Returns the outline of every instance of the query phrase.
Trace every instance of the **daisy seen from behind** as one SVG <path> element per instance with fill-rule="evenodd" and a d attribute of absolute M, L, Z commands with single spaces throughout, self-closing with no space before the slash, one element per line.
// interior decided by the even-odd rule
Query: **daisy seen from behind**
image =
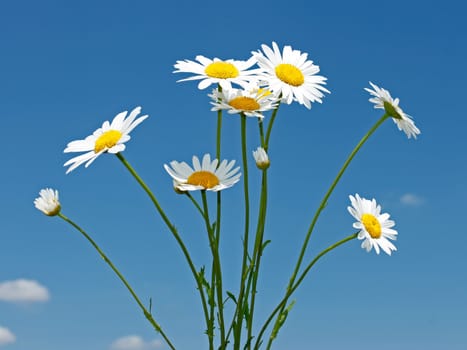
<path fill-rule="evenodd" d="M 281 96 L 283 102 L 290 104 L 294 101 L 296 101 L 310 109 L 312 101 L 321 103 L 324 96 L 324 92 L 330 93 L 324 86 L 326 83 L 326 78 L 316 74 L 320 71 L 319 66 L 313 64 L 313 61 L 307 59 L 309 55 L 298 50 L 294 50 L 289 46 L 284 46 L 282 54 L 277 44 L 274 41 L 271 48 L 263 44 L 261 47 L 263 51 L 252 52 L 253 56 L 257 59 L 258 65 L 263 71 L 261 78 L 266 81 L 268 89 L 278 96 Z"/>
<path fill-rule="evenodd" d="M 380 248 L 389 255 L 398 249 L 389 240 L 397 240 L 397 231 L 391 228 L 396 225 L 393 220 L 389 220 L 390 215 L 386 213 L 381 214 L 381 206 L 377 204 L 375 199 L 370 200 L 362 198 L 357 194 L 354 196 L 349 195 L 352 206 L 347 207 L 349 212 L 357 221 L 353 225 L 353 227 L 359 230 L 358 235 L 358 239 L 363 241 L 361 247 L 365 249 L 368 253 L 373 247 L 378 255 L 380 251 Z"/>
<path fill-rule="evenodd" d="M 264 118 L 262 113 L 277 108 L 279 101 L 270 91 L 260 88 L 255 84 L 243 89 L 233 89 L 235 88 L 224 90 L 214 89 L 212 93 L 208 96 L 212 99 L 211 103 L 213 106 L 211 111 L 225 110 L 230 114 L 243 114 L 250 117 Z"/>
<path fill-rule="evenodd" d="M 408 138 L 414 137 L 416 140 L 417 135 L 421 133 L 410 116 L 403 112 L 403 111 L 399 106 L 399 99 L 397 98 L 393 99 L 388 91 L 384 89 L 379 87 L 371 82 L 369 82 L 373 89 L 365 88 L 366 91 L 370 93 L 373 97 L 368 100 L 374 104 L 375 104 L 374 108 L 379 109 L 384 109 L 387 114 L 391 117 L 397 126 L 399 130 L 404 131 Z"/>
<path fill-rule="evenodd" d="M 176 81 L 178 82 L 196 80 L 201 80 L 198 84 L 198 88 L 202 90 L 208 87 L 212 84 L 219 84 L 222 89 L 232 89 L 232 83 L 243 87 L 246 86 L 253 81 L 257 80 L 256 74 L 258 70 L 256 69 L 249 70 L 252 66 L 256 64 L 256 60 L 252 56 L 248 61 L 235 60 L 231 59 L 223 61 L 218 58 L 210 59 L 198 54 L 195 60 L 199 62 L 188 60 L 178 60 L 174 66 L 175 70 L 174 73 L 193 73 L 193 76 Z"/>
<path fill-rule="evenodd" d="M 218 159 L 211 160 L 210 154 L 204 154 L 201 164 L 197 156 L 192 156 L 193 168 L 186 163 L 174 161 L 170 162 L 170 166 L 164 164 L 165 169 L 174 180 L 175 189 L 182 191 L 193 191 L 198 190 L 219 191 L 230 187 L 240 180 L 241 173 L 238 172 L 240 167 L 233 168 L 235 164 L 235 160 L 230 161 L 224 160 L 219 164 Z"/>
<path fill-rule="evenodd" d="M 39 196 L 34 201 L 35 207 L 46 215 L 50 216 L 54 216 L 60 213 L 61 207 L 59 200 L 59 196 L 58 191 L 50 188 L 46 188 L 39 191 Z"/>
<path fill-rule="evenodd" d="M 76 152 L 86 152 L 67 161 L 64 166 L 71 165 L 66 172 L 67 174 L 85 162 L 85 167 L 88 167 L 97 157 L 106 152 L 115 154 L 121 152 L 125 149 L 125 142 L 129 141 L 130 137 L 129 133 L 138 125 L 148 117 L 148 115 L 141 116 L 137 118 L 141 111 L 141 107 L 137 107 L 130 112 L 127 118 L 128 111 L 123 111 L 115 116 L 111 123 L 108 120 L 103 123 L 101 128 L 97 129 L 93 134 L 83 139 L 69 142 L 63 153 Z"/>

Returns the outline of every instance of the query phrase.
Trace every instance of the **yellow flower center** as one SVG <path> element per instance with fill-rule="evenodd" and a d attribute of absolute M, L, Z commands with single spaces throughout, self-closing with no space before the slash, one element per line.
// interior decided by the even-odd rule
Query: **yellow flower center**
<path fill-rule="evenodd" d="M 98 153 L 104 150 L 111 148 L 116 145 L 122 136 L 121 132 L 117 130 L 109 130 L 105 132 L 95 141 L 94 153 Z"/>
<path fill-rule="evenodd" d="M 260 109 L 260 105 L 254 98 L 242 96 L 239 96 L 229 101 L 228 104 L 234 108 L 238 110 L 249 111 L 255 111 Z"/>
<path fill-rule="evenodd" d="M 210 64 L 205 68 L 205 72 L 207 76 L 214 78 L 224 79 L 233 78 L 237 77 L 239 75 L 239 71 L 238 70 L 232 63 L 220 61 L 217 61 Z"/>
<path fill-rule="evenodd" d="M 278 64 L 275 69 L 276 76 L 282 81 L 288 84 L 296 87 L 301 86 L 304 82 L 304 76 L 300 69 L 295 66 L 291 64 Z"/>
<path fill-rule="evenodd" d="M 272 94 L 272 92 L 271 91 L 266 89 L 261 88 L 257 90 L 257 94 L 258 98 L 264 98 Z"/>
<path fill-rule="evenodd" d="M 202 170 L 200 171 L 193 172 L 188 178 L 186 183 L 197 186 L 201 186 L 205 188 L 206 189 L 210 189 L 220 184 L 218 177 L 214 174 L 211 172 Z"/>
<path fill-rule="evenodd" d="M 361 218 L 361 222 L 362 222 L 366 230 L 370 235 L 372 238 L 376 239 L 381 237 L 382 230 L 381 225 L 377 218 L 374 215 L 370 214 L 363 214 Z"/>

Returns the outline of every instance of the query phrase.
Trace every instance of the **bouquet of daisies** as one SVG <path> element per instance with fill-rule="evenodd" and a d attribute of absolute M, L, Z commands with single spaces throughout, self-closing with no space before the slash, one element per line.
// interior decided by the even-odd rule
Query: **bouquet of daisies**
<path fill-rule="evenodd" d="M 103 154 L 114 154 L 145 192 L 180 249 L 194 280 L 204 318 L 204 331 L 209 349 L 270 349 L 294 304 L 290 299 L 317 261 L 332 250 L 354 239 L 361 240 L 361 246 L 368 252 L 373 249 L 379 254 L 381 250 L 390 255 L 396 248 L 392 242 L 398 237 L 394 222 L 375 200 L 363 198 L 358 194 L 350 195 L 349 213 L 355 218 L 354 233 L 332 244 L 307 262 L 305 256 L 314 228 L 332 193 L 351 162 L 360 149 L 381 124 L 390 119 L 410 138 L 416 138 L 420 132 L 411 118 L 399 106 L 399 99 L 393 99 L 388 91 L 370 82 L 371 88 L 366 88 L 376 109 L 381 109 L 383 114 L 353 149 L 325 193 L 304 235 L 299 255 L 282 296 L 271 308 L 268 317 L 259 320 L 255 312 L 257 284 L 264 250 L 270 241 L 266 230 L 268 199 L 268 173 L 272 165 L 268 153 L 271 140 L 271 134 L 280 106 L 297 102 L 310 110 L 313 103 L 321 103 L 325 94 L 330 92 L 325 88 L 326 78 L 318 74 L 320 70 L 306 54 L 285 45 L 281 51 L 274 41 L 271 47 L 263 45 L 247 61 L 212 59 L 197 55 L 196 60 L 176 61 L 174 73 L 184 73 L 190 75 L 178 81 L 198 81 L 198 89 L 204 90 L 210 87 L 211 110 L 217 114 L 216 147 L 214 154 L 207 153 L 200 157 L 194 155 L 190 163 L 175 160 L 164 166 L 176 191 L 190 200 L 202 219 L 209 244 L 208 261 L 199 267 L 193 260 L 188 245 L 155 195 L 123 154 L 132 131 L 149 117 L 141 114 L 141 107 L 119 113 L 85 138 L 67 143 L 64 153 L 81 153 L 65 163 L 67 174 L 82 165 L 87 167 Z M 222 258 L 220 252 L 222 232 L 222 191 L 240 183 L 244 194 L 242 203 L 244 211 L 244 230 L 240 248 L 242 252 L 238 265 L 239 283 L 236 294 L 228 291 L 223 284 Z M 49 216 L 57 216 L 75 228 L 87 240 L 123 283 L 150 324 L 163 338 L 170 349 L 176 349 L 175 342 L 153 313 L 150 305 L 145 305 L 133 288 L 103 250 L 84 229 L 63 213 L 57 189 L 44 188 L 34 202 L 37 209 Z M 238 167 L 235 160 L 221 159 L 221 133 L 223 112 L 237 115 L 240 120 L 242 158 Z M 252 155 L 261 176 L 261 183 L 255 190 L 259 195 L 259 211 L 255 221 L 251 220 L 248 158 Z M 258 130 L 257 147 L 253 150 L 247 150 L 247 125 L 254 121 Z M 226 303 L 232 303 L 230 308 L 226 308 Z M 208 196 L 216 197 L 208 201 Z"/>

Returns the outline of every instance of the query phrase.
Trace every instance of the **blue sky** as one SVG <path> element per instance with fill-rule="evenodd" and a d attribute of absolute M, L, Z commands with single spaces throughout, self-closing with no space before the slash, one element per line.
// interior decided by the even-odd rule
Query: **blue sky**
<path fill-rule="evenodd" d="M 208 248 L 202 224 L 189 202 L 172 191 L 171 180 L 161 165 L 172 160 L 189 160 L 193 154 L 215 153 L 215 114 L 211 112 L 207 92 L 198 90 L 195 83 L 175 83 L 181 76 L 172 75 L 174 61 L 197 56 L 248 59 L 250 52 L 274 41 L 308 53 L 328 79 L 329 96 L 310 110 L 296 104 L 281 107 L 271 140 L 270 201 L 267 234 L 272 241 L 265 254 L 259 289 L 258 319 L 276 303 L 288 280 L 306 230 L 316 207 L 350 150 L 381 114 L 369 102 L 365 89 L 369 80 L 389 90 L 422 131 L 418 140 L 407 139 L 391 121 L 384 124 L 362 149 L 337 187 L 315 230 L 307 259 L 352 231 L 353 218 L 346 211 L 349 193 L 377 199 L 396 222 L 398 250 L 391 257 L 363 251 L 355 240 L 321 260 L 296 295 L 297 303 L 276 343 L 276 349 L 460 349 L 467 347 L 467 286 L 466 229 L 461 219 L 465 215 L 467 190 L 466 123 L 464 104 L 467 73 L 464 67 L 467 58 L 465 10 L 460 1 L 429 2 L 421 6 L 409 1 L 369 2 L 276 1 L 222 3 L 218 2 L 92 1 L 68 2 L 48 0 L 5 2 L 0 5 L 0 104 L 4 147 L 0 179 L 4 191 L 0 213 L 0 285 L 23 279 L 39 283 L 39 300 L 22 302 L 0 299 L 0 340 L 9 331 L 17 340 L 0 346 L 13 350 L 109 350 L 117 339 L 133 335 L 143 340 L 138 349 L 166 349 L 115 276 L 83 239 L 60 219 L 43 217 L 31 204 L 41 187 L 59 188 L 64 213 L 88 230 L 119 267 L 145 301 L 152 297 L 154 313 L 180 350 L 206 348 L 202 316 L 193 280 L 173 239 L 143 193 L 115 157 L 105 154 L 87 169 L 80 168 L 66 176 L 62 164 L 71 157 L 62 153 L 68 141 L 83 138 L 121 111 L 140 106 L 151 117 L 135 130 L 124 154 L 152 188 L 186 240 L 199 267 L 206 262 Z M 224 192 L 224 224 L 222 242 L 227 287 L 236 290 L 239 273 L 242 187 L 238 185 Z M 239 119 L 235 116 L 224 117 L 223 157 L 240 160 Z M 257 148 L 255 121 L 249 120 L 248 148 Z M 260 179 L 250 158 L 251 186 Z"/>

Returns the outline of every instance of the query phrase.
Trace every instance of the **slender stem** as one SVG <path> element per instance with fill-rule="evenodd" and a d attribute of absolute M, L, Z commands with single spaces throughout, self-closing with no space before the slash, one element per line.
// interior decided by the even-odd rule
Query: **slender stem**
<path fill-rule="evenodd" d="M 157 332 L 159 332 L 171 349 L 175 350 L 175 348 L 164 332 L 161 327 L 155 320 L 152 315 L 150 311 L 148 311 L 130 285 L 122 274 L 118 269 L 101 249 L 93 239 L 79 226 L 73 221 L 61 213 L 56 214 L 62 219 L 68 223 L 81 233 L 94 248 L 102 258 L 110 267 L 123 283 L 134 299 L 143 312 L 145 316 Z"/>
<path fill-rule="evenodd" d="M 219 349 L 221 350 L 225 349 L 227 345 L 227 341 L 225 333 L 225 326 L 223 312 L 223 296 L 222 277 L 221 262 L 219 254 L 220 244 L 221 213 L 222 206 L 221 205 L 221 191 L 216 192 L 216 220 L 214 229 L 215 251 L 217 252 L 218 268 L 219 279 L 217 282 L 218 286 L 217 286 L 219 310 L 219 323 L 221 334 L 221 345 Z"/>
<path fill-rule="evenodd" d="M 259 133 L 260 137 L 260 141 L 261 147 L 263 147 L 264 149 L 265 145 L 264 131 L 263 120 L 259 118 L 258 119 Z"/>
<path fill-rule="evenodd" d="M 255 303 L 257 290 L 256 291 L 259 274 L 260 262 L 262 255 L 263 245 L 263 241 L 267 202 L 267 169 L 262 171 L 262 180 L 260 200 L 258 219 L 253 253 L 248 271 L 248 280 L 245 294 L 250 296 L 249 313 L 249 317 L 247 321 L 247 340 L 245 345 L 245 349 L 251 349 L 251 343 L 253 338 L 252 334 Z M 266 144 L 264 134 L 263 119 L 258 118 L 258 124 L 261 147 L 265 148 Z M 277 108 L 275 112 L 277 114 Z"/>
<path fill-rule="evenodd" d="M 251 349 L 251 344 L 253 324 L 253 320 L 257 290 L 256 291 L 261 259 L 264 247 L 263 248 L 264 242 L 263 243 L 267 204 L 267 170 L 262 170 L 262 181 L 260 201 L 260 206 L 256 234 L 255 243 L 252 260 L 253 268 L 250 307 L 250 318 L 247 325 L 248 333 L 248 349 Z"/>
<path fill-rule="evenodd" d="M 203 218 L 204 218 L 204 214 L 203 210 L 199 204 L 196 200 L 191 194 L 189 191 L 186 191 L 185 194 L 191 201 L 194 205 Z"/>
<path fill-rule="evenodd" d="M 222 121 L 222 110 L 218 110 L 217 113 L 217 123 L 216 142 L 216 157 L 219 161 L 220 163 L 221 149 L 221 141 Z M 222 90 L 221 86 L 219 84 L 218 89 L 220 93 Z"/>
<path fill-rule="evenodd" d="M 214 237 L 216 246 L 215 247 L 216 252 L 219 253 L 220 239 L 221 217 L 221 209 L 222 195 L 220 190 L 216 194 L 216 221 Z M 222 110 L 218 110 L 217 115 L 217 121 L 216 144 L 216 157 L 218 160 L 219 165 L 221 161 L 221 145 L 222 123 Z M 222 319 L 221 336 L 222 341 L 221 346 L 225 343 L 225 333 L 223 317 L 223 304 L 219 304 L 220 315 L 218 316 Z M 219 292 L 218 297 L 222 301 L 222 279 L 220 282 L 221 289 L 217 291 Z M 222 87 L 218 84 L 218 91 L 222 93 Z M 218 258 L 219 268 L 219 273 L 221 273 L 220 266 L 220 258 Z M 214 272 L 214 265 L 213 270 Z"/>
<path fill-rule="evenodd" d="M 214 291 L 215 293 L 215 275 L 214 266 L 212 266 L 211 275 L 211 283 L 209 286 L 208 305 L 210 306 L 209 313 L 209 320 L 206 333 L 208 337 L 209 343 L 209 349 L 212 350 L 214 349 L 214 331 L 215 309 L 215 302 L 213 296 Z M 205 213 L 199 204 L 193 196 L 188 191 L 184 194 L 189 198 L 196 208 L 201 215 L 204 221 L 206 218 Z M 212 242 L 209 234 L 209 243 L 211 247 Z"/>
<path fill-rule="evenodd" d="M 209 311 L 209 315 L 210 323 L 208 329 L 209 349 L 214 350 L 215 309 L 216 303 L 215 298 L 217 286 L 216 281 L 216 262 L 214 250 L 215 250 L 215 238 L 213 238 L 211 224 L 210 225 L 209 213 L 205 190 L 202 191 L 203 215 L 203 220 L 204 218 L 210 248 L 212 257 L 211 278 L 210 288 L 208 298 L 208 303 L 210 307 Z"/>
<path fill-rule="evenodd" d="M 269 145 L 269 141 L 272 129 L 273 124 L 275 120 L 276 116 L 280 106 L 280 101 L 273 113 L 272 114 L 271 119 L 268 125 L 268 129 L 267 129 L 265 142 L 263 148 L 267 151 L 268 151 Z"/>
<path fill-rule="evenodd" d="M 301 274 L 292 288 L 293 291 L 297 289 L 315 263 L 324 255 L 326 254 L 332 250 L 345 243 L 358 237 L 358 232 L 356 232 L 337 242 L 322 251 L 309 263 Z"/>
<path fill-rule="evenodd" d="M 210 244 L 212 254 L 213 258 L 213 276 L 211 288 L 215 288 L 215 293 L 217 297 L 219 326 L 221 334 L 221 344 L 220 349 L 224 349 L 226 345 L 225 330 L 223 311 L 223 301 L 222 272 L 220 258 L 214 230 L 210 223 L 208 205 L 206 195 L 206 190 L 201 191 L 204 213 L 205 222 Z M 214 294 L 212 297 L 214 298 Z"/>
<path fill-rule="evenodd" d="M 201 300 L 206 323 L 208 326 L 209 320 L 208 309 L 202 283 L 199 276 L 194 264 L 188 251 L 183 241 L 174 225 L 171 222 L 165 213 L 157 200 L 155 196 L 139 175 L 123 156 L 121 153 L 117 153 L 116 156 L 123 164 L 136 180 L 147 194 L 156 208 L 159 214 L 177 242 L 183 253 L 191 271 L 195 280 L 197 284 L 197 288 L 199 292 Z"/>
<path fill-rule="evenodd" d="M 342 176 L 353 159 L 360 149 L 369 138 L 388 117 L 389 119 L 389 115 L 384 114 L 363 137 L 355 147 L 346 160 L 323 198 L 313 218 L 309 227 L 303 244 L 294 270 L 289 282 L 287 289 L 288 291 L 294 285 L 295 279 L 298 273 L 314 228 L 317 221 L 321 213 L 326 206 L 329 198 Z M 282 307 L 282 309 L 278 316 L 276 320 L 276 325 L 278 324 L 280 315 L 284 309 L 287 302 L 287 300 Z"/>
<path fill-rule="evenodd" d="M 258 219 L 253 254 L 251 262 L 251 268 L 252 270 L 249 277 L 247 288 L 247 296 L 251 287 L 250 304 L 250 317 L 247 326 L 248 333 L 247 334 L 247 349 L 251 349 L 251 342 L 253 338 L 252 334 L 253 328 L 253 321 L 257 289 L 257 283 L 259 275 L 260 263 L 264 246 L 264 234 L 267 205 L 267 169 L 262 171 L 262 177 L 260 201 Z M 261 146 L 266 150 L 267 150 L 273 122 L 276 116 L 279 106 L 274 111 L 268 129 L 268 134 L 267 141 L 265 140 L 263 124 L 263 119 L 258 119 L 258 123 Z"/>
<path fill-rule="evenodd" d="M 307 266 L 297 280 L 297 282 L 288 290 L 286 294 L 276 307 L 272 312 L 264 324 L 259 333 L 256 341 L 254 349 L 257 350 L 261 344 L 261 339 L 268 326 L 274 317 L 279 311 L 282 312 L 284 308 L 287 304 L 289 297 L 292 295 L 302 282 L 308 273 L 318 260 L 328 253 L 336 248 L 341 245 L 358 237 L 358 233 L 354 233 L 339 241 L 333 244 L 319 253 Z M 267 349 L 269 349 L 271 344 L 270 344 L 274 338 L 270 338 Z"/>
<path fill-rule="evenodd" d="M 242 113 L 240 114 L 241 120 L 241 145 L 242 149 L 243 177 L 244 190 L 245 208 L 245 218 L 243 242 L 243 253 L 240 286 L 239 293 L 237 302 L 236 315 L 237 316 L 236 327 L 234 334 L 234 350 L 240 349 L 240 345 L 242 329 L 242 323 L 244 316 L 244 297 L 246 301 L 248 297 L 245 293 L 245 286 L 248 257 L 249 243 L 249 214 L 250 210 L 249 205 L 249 196 L 248 173 L 248 167 L 246 137 L 246 116 Z"/>

